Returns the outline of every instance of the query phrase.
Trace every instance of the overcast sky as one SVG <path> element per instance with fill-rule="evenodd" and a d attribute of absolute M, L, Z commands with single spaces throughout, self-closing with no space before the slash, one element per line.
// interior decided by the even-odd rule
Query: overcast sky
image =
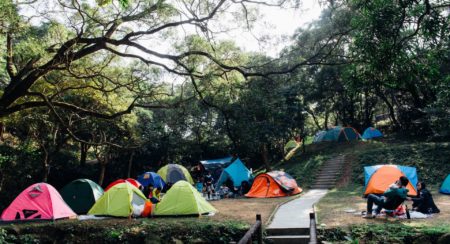
<path fill-rule="evenodd" d="M 245 51 L 265 52 L 271 56 L 275 56 L 282 48 L 290 44 L 290 38 L 299 27 L 305 27 L 313 21 L 318 19 L 322 10 L 322 9 L 317 0 L 304 0 L 301 7 L 298 9 L 281 9 L 273 7 L 268 7 L 260 6 L 260 10 L 263 18 L 260 20 L 252 33 L 244 33 L 242 32 L 229 34 L 229 38 L 235 40 L 238 45 Z M 267 44 L 259 42 L 254 36 L 259 38 L 265 35 L 267 35 L 272 38 Z"/>

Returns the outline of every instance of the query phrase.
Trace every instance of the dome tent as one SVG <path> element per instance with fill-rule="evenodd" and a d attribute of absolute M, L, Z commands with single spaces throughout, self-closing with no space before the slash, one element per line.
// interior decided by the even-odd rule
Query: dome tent
<path fill-rule="evenodd" d="M 410 180 L 406 188 L 409 190 L 408 195 L 413 196 L 418 195 L 415 187 L 418 181 L 417 173 L 416 168 L 412 167 L 397 165 L 375 165 L 373 166 L 368 166 L 364 167 L 365 183 L 365 190 L 364 195 L 373 194 L 382 194 L 388 189 L 390 185 L 396 181 L 402 176 L 405 176 Z"/>
<path fill-rule="evenodd" d="M 140 190 L 134 186 L 127 182 L 113 185 L 108 191 L 105 191 L 104 195 L 100 198 L 88 212 L 89 215 L 111 216 L 120 217 L 136 216 L 140 216 L 144 210 L 146 202 L 146 198 Z"/>
<path fill-rule="evenodd" d="M 368 127 L 364 132 L 361 138 L 367 140 L 375 138 L 383 137 L 383 134 L 377 129 L 373 127 Z"/>
<path fill-rule="evenodd" d="M 138 189 L 139 189 L 141 185 L 137 180 L 130 178 L 126 178 L 128 179 L 119 179 L 111 183 L 105 188 L 105 192 L 107 191 L 114 186 L 118 184 L 125 183 L 127 182 Z"/>
<path fill-rule="evenodd" d="M 137 179 L 141 185 L 142 184 L 145 187 L 151 185 L 157 188 L 158 187 L 160 187 L 162 190 L 166 184 L 165 183 L 161 176 L 154 172 L 145 172 L 145 173 L 138 176 Z"/>
<path fill-rule="evenodd" d="M 89 210 L 95 203 L 104 193 L 103 189 L 96 183 L 88 179 L 77 179 L 64 186 L 60 191 L 62 197 L 65 201 L 71 208 L 73 210 L 78 214 L 86 214 Z"/>
<path fill-rule="evenodd" d="M 76 213 L 66 204 L 61 196 L 54 187 L 46 183 L 37 183 L 30 186 L 20 193 L 15 199 L 3 212 L 1 216 L 1 221 L 16 221 L 39 220 L 52 220 L 76 217 Z"/>
<path fill-rule="evenodd" d="M 450 173 L 446 178 L 442 184 L 441 188 L 440 189 L 440 193 L 446 194 L 450 194 Z"/>
<path fill-rule="evenodd" d="M 218 191 L 219 190 L 221 185 L 225 183 L 228 179 L 230 179 L 235 187 L 240 187 L 242 182 L 246 182 L 250 183 L 250 181 L 252 177 L 250 170 L 245 166 L 239 158 L 226 168 L 224 169 L 217 182 L 216 187 L 216 191 Z"/>
<path fill-rule="evenodd" d="M 302 189 L 298 186 L 295 180 L 288 173 L 281 171 L 271 171 L 273 172 L 263 173 L 256 176 L 249 192 L 245 195 L 246 197 L 263 198 L 281 197 L 295 195 L 301 193 Z"/>
<path fill-rule="evenodd" d="M 325 131 L 321 131 L 316 134 L 313 140 L 314 143 L 325 142 L 344 142 L 358 140 L 360 137 L 360 135 L 354 128 L 350 127 L 345 127 L 337 126 L 333 128 Z"/>
<path fill-rule="evenodd" d="M 188 181 L 180 180 L 171 187 L 156 206 L 154 212 L 154 216 L 173 216 L 194 215 L 199 216 L 197 215 L 207 214 L 213 212 L 217 212 L 217 210 L 201 196 L 201 195 Z"/>
<path fill-rule="evenodd" d="M 195 184 L 190 174 L 186 168 L 181 165 L 177 164 L 169 164 L 162 167 L 162 168 L 158 170 L 157 174 L 160 175 L 165 182 L 173 184 L 181 180 L 183 180 L 187 181 L 191 184 Z"/>

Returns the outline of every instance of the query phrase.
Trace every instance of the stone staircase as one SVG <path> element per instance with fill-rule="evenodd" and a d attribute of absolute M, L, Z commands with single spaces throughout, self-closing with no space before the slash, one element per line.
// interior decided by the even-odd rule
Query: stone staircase
<path fill-rule="evenodd" d="M 316 178 L 316 180 L 311 187 L 311 189 L 330 189 L 334 187 L 335 187 L 338 177 L 341 173 L 344 167 L 345 155 L 339 155 L 339 156 L 332 158 L 325 162 L 318 174 Z"/>

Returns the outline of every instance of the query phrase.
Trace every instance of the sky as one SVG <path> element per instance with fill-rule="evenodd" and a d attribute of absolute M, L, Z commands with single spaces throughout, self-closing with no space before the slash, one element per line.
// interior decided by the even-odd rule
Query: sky
<path fill-rule="evenodd" d="M 290 44 L 290 38 L 299 27 L 305 27 L 313 21 L 318 19 L 322 10 L 321 6 L 317 0 L 303 0 L 299 9 L 281 9 L 273 7 L 264 7 L 260 6 L 260 12 L 262 16 L 252 33 L 239 32 L 230 34 L 228 38 L 235 40 L 239 47 L 240 47 L 245 51 L 264 52 L 270 56 L 276 56 L 282 48 Z M 256 35 L 257 37 L 266 35 L 273 39 L 267 42 L 267 44 L 261 43 L 254 37 Z"/>

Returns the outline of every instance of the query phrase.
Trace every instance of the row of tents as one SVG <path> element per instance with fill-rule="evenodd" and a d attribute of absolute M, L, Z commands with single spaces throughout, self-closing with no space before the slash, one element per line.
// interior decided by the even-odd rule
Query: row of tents
<path fill-rule="evenodd" d="M 210 213 L 217 212 L 215 208 L 203 198 L 199 192 L 188 182 L 183 180 L 179 181 L 170 188 L 159 203 L 152 207 L 151 203 L 138 188 L 128 181 L 116 184 L 105 191 L 94 182 L 87 179 L 79 179 L 70 183 L 61 190 L 61 195 L 52 185 L 45 183 L 37 183 L 30 186 L 20 193 L 10 205 L 3 212 L 1 216 L 2 221 L 47 220 L 53 220 L 65 218 L 76 218 L 77 214 L 84 214 L 100 216 L 126 217 L 133 216 L 137 217 L 141 216 L 146 217 L 150 215 L 157 216 L 201 215 Z"/>
<path fill-rule="evenodd" d="M 138 176 L 136 180 L 130 178 L 117 180 L 108 185 L 104 190 L 96 183 L 87 179 L 79 179 L 69 183 L 58 192 L 54 187 L 46 183 L 37 183 L 30 186 L 20 193 L 10 205 L 2 212 L 1 221 L 46 220 L 51 220 L 65 218 L 73 218 L 80 214 L 121 217 L 136 216 L 173 216 L 200 215 L 218 212 L 192 185 L 194 183 L 190 174 L 183 166 L 175 164 L 169 164 L 160 169 L 157 173 L 153 172 L 146 172 Z M 239 158 L 233 160 L 223 169 L 216 186 L 219 186 L 229 179 L 237 186 L 246 181 L 253 182 L 251 189 L 245 196 L 259 198 L 288 196 L 300 193 L 302 190 L 290 175 L 281 171 L 274 171 L 260 174 L 253 179 L 251 173 Z M 152 206 L 152 204 L 140 190 L 141 186 L 151 186 L 164 188 L 167 183 L 171 186 L 159 203 Z"/>
<path fill-rule="evenodd" d="M 406 187 L 409 191 L 408 190 L 408 195 L 413 196 L 417 196 L 417 191 L 416 186 L 418 182 L 418 177 L 416 167 L 397 165 L 375 165 L 364 167 L 364 195 L 366 196 L 369 194 L 382 194 L 391 184 L 397 180 L 402 176 L 406 176 L 410 181 Z M 450 173 L 445 179 L 442 184 L 440 188 L 439 192 L 443 194 L 450 194 Z"/>
<path fill-rule="evenodd" d="M 383 134 L 378 129 L 371 127 L 368 128 L 364 131 L 362 137 L 357 130 L 351 127 L 336 126 L 336 127 L 330 129 L 317 132 L 313 139 L 313 143 L 328 142 L 344 142 L 353 141 L 361 139 L 368 140 L 383 137 Z"/>

